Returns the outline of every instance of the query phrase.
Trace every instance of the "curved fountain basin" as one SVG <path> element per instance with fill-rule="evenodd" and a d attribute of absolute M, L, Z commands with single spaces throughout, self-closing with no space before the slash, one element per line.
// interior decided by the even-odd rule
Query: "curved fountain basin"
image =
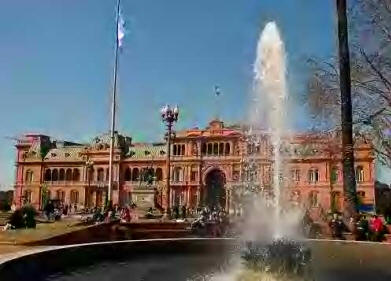
<path fill-rule="evenodd" d="M 67 280 L 72 281 L 87 280 L 138 280 L 142 281 L 159 280 L 168 280 L 172 281 L 181 280 L 206 280 L 199 277 L 218 271 L 225 263 L 228 256 L 237 250 L 238 241 L 231 239 L 162 239 L 156 240 L 124 241 L 67 246 L 57 249 L 44 251 L 10 260 L 0 265 L 0 279 L 9 281 L 16 280 Z M 350 280 L 391 280 L 391 244 L 385 244 L 345 242 L 341 241 L 317 241 L 313 240 L 307 242 L 312 251 L 313 259 L 312 266 L 315 280 L 335 281 Z"/>

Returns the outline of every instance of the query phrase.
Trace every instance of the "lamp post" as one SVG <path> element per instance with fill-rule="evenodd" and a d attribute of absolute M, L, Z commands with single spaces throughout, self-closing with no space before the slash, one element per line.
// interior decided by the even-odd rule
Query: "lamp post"
<path fill-rule="evenodd" d="M 173 123 L 178 121 L 179 110 L 178 106 L 173 107 L 172 109 L 169 105 L 165 105 L 161 110 L 161 115 L 162 121 L 166 124 L 167 128 L 167 147 L 166 170 L 166 200 L 164 218 L 169 219 L 170 201 L 170 170 L 171 140 Z"/>
<path fill-rule="evenodd" d="M 88 208 L 90 204 L 89 199 L 90 188 L 91 176 L 90 178 L 91 173 L 92 172 L 90 172 L 94 164 L 94 162 L 92 160 L 88 159 L 85 164 L 87 169 L 87 177 L 88 185 L 87 192 L 85 192 L 85 202 L 88 206 Z"/>

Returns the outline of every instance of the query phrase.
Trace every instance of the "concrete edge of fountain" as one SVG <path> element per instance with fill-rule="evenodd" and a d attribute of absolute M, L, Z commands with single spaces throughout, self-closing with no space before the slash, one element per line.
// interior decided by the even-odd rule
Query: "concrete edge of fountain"
<path fill-rule="evenodd" d="M 8 254 L 5 254 L 2 258 L 0 255 L 0 266 L 6 263 L 26 257 L 32 255 L 64 249 L 87 247 L 90 247 L 102 245 L 129 244 L 154 242 L 185 241 L 234 241 L 239 239 L 237 238 L 162 238 L 158 239 L 150 239 L 130 240 L 108 241 L 100 242 L 84 243 L 67 245 L 39 246 L 29 249 L 23 250 Z M 364 241 L 344 240 L 322 239 L 304 239 L 303 241 L 326 243 L 354 244 L 369 244 L 376 245 L 380 244 L 387 245 L 391 245 L 391 243 L 387 242 L 380 242 Z"/>
<path fill-rule="evenodd" d="M 227 241 L 234 241 L 238 239 L 234 238 L 203 238 L 168 238 L 150 239 L 128 240 L 109 241 L 97 242 L 85 243 L 66 245 L 41 246 L 37 246 L 30 249 L 23 250 L 8 254 L 5 254 L 2 258 L 0 255 L 0 266 L 8 262 L 32 255 L 64 249 L 86 247 L 104 245 L 124 244 L 133 243 L 138 243 L 157 242 L 162 241 L 160 242 L 179 241 L 211 241 L 215 240 L 222 241 L 226 240 Z"/>

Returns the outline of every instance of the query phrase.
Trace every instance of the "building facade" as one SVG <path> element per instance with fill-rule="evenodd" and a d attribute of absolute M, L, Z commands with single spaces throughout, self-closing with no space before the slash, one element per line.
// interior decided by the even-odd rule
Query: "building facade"
<path fill-rule="evenodd" d="M 256 168 L 254 182 L 264 190 L 271 190 L 273 183 L 273 151 L 268 134 L 263 132 L 257 132 L 258 140 L 257 146 L 250 145 L 246 140 L 244 129 L 238 126 L 225 126 L 220 120 L 214 120 L 204 129 L 195 128 L 177 132 L 171 146 L 171 193 L 170 198 L 171 206 L 178 205 L 193 208 L 205 205 L 219 206 L 231 211 L 236 209 L 237 191 L 243 187 L 245 165 L 250 153 Z M 78 205 L 78 209 L 104 205 L 108 190 L 109 135 L 98 136 L 90 144 L 81 144 L 63 141 L 51 141 L 49 136 L 29 134 L 18 140 L 16 144 L 17 155 L 14 194 L 14 203 L 18 206 L 29 203 L 40 209 L 43 204 L 43 197 L 60 200 L 67 204 Z M 334 135 L 302 134 L 286 138 L 280 152 L 283 158 L 282 185 L 284 197 L 293 202 L 304 206 L 314 212 L 343 209 L 342 167 L 339 138 Z M 154 207 L 162 210 L 164 198 L 167 152 L 165 143 L 133 143 L 131 138 L 115 133 L 112 200 L 114 204 L 124 205 L 134 202 L 140 208 Z M 373 149 L 370 144 L 356 141 L 355 150 L 355 164 L 358 195 L 363 206 L 370 206 L 374 204 L 374 192 L 375 174 Z"/>

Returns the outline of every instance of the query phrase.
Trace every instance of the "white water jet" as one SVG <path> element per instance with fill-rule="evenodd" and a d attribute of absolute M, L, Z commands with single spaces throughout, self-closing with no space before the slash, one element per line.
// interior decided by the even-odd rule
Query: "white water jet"
<path fill-rule="evenodd" d="M 282 160 L 280 156 L 280 151 L 282 135 L 284 131 L 287 93 L 286 84 L 286 65 L 285 61 L 286 57 L 284 44 L 282 40 L 277 26 L 275 22 L 268 22 L 260 36 L 257 47 L 257 54 L 254 66 L 254 90 L 255 98 L 262 101 L 263 113 L 264 118 L 271 135 L 271 140 L 273 147 L 274 166 L 273 171 L 273 192 L 275 200 L 275 231 L 274 235 L 278 237 L 282 235 L 279 222 L 281 210 L 280 202 L 281 196 L 280 192 L 281 190 Z M 252 119 L 257 120 L 259 116 Z M 258 110 L 253 111 L 258 113 Z"/>

